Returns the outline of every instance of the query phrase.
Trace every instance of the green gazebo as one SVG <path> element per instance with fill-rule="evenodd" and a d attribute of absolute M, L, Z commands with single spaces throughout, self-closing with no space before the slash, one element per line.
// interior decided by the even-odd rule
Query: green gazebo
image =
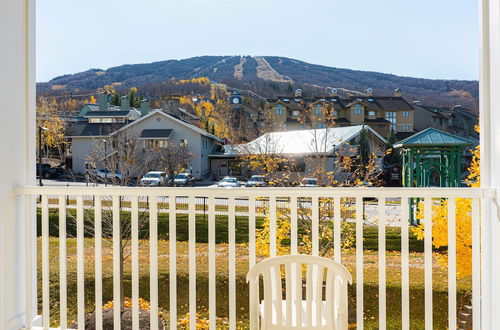
<path fill-rule="evenodd" d="M 474 145 L 471 141 L 455 135 L 444 132 L 434 128 L 428 128 L 401 141 L 394 145 L 394 148 L 402 148 L 402 183 L 404 187 L 429 187 L 433 186 L 444 187 L 459 187 L 461 184 L 462 170 L 461 161 L 463 148 Z M 418 205 L 418 200 L 410 199 L 409 203 L 410 207 L 410 222 L 414 224 L 416 205 Z"/>
<path fill-rule="evenodd" d="M 459 187 L 461 183 L 461 179 L 462 169 L 461 165 L 462 153 L 463 148 L 473 146 L 472 142 L 461 137 L 432 128 L 428 128 L 401 141 L 394 145 L 394 148 L 402 148 L 403 182 L 403 187 L 428 187 L 432 186 L 447 187 Z"/>

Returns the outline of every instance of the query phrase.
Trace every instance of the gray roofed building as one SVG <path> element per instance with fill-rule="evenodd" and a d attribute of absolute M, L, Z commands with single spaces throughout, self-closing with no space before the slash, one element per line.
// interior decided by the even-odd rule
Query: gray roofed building
<path fill-rule="evenodd" d="M 90 111 L 86 113 L 84 117 L 126 117 L 129 115 L 130 111 L 118 110 L 107 110 L 103 111 Z"/>
<path fill-rule="evenodd" d="M 77 122 L 69 126 L 66 138 L 81 137 L 87 137 L 108 136 L 115 131 L 125 126 L 125 123 L 95 123 L 81 122 Z"/>

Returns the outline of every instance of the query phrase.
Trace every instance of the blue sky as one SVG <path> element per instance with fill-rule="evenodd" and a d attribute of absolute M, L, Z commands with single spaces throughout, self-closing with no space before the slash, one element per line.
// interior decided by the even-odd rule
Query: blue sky
<path fill-rule="evenodd" d="M 306 1 L 292 0 L 103 0 L 69 1 L 65 0 L 37 1 L 37 81 L 45 81 L 62 74 L 79 72 L 92 68 L 104 69 L 121 64 L 142 63 L 170 59 L 179 59 L 202 55 L 272 55 L 290 57 L 316 64 L 354 69 L 384 72 L 407 76 L 442 79 L 478 79 L 478 41 L 477 2 L 473 0 L 313 0 Z"/>

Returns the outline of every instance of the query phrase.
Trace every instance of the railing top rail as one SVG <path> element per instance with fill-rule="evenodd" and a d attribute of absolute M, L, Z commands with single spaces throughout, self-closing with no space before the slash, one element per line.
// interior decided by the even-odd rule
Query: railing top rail
<path fill-rule="evenodd" d="M 31 186 L 29 187 L 18 187 L 13 189 L 14 195 L 63 195 L 86 196 L 94 195 L 99 196 L 174 196 L 225 197 L 233 196 L 238 197 L 260 197 L 264 196 L 277 197 L 286 197 L 290 196 L 305 197 L 421 197 L 427 196 L 439 198 L 445 197 L 466 198 L 494 198 L 494 189 L 486 188 L 438 188 L 430 187 L 426 188 L 404 187 L 375 187 L 371 188 L 361 187 L 288 187 L 242 188 L 198 187 L 194 188 L 174 187 L 97 187 Z"/>

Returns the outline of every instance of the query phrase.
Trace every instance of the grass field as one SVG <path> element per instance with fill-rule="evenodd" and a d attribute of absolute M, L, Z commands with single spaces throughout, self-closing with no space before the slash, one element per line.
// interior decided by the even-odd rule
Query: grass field
<path fill-rule="evenodd" d="M 365 227 L 364 254 L 364 294 L 365 328 L 375 330 L 378 326 L 378 277 L 377 228 Z M 399 228 L 387 228 L 387 319 L 388 329 L 399 329 L 401 322 L 401 281 Z M 424 313 L 424 274 L 422 244 L 411 235 L 410 272 L 410 320 L 412 329 L 423 329 Z M 228 314 L 228 266 L 227 217 L 217 217 L 217 228 L 216 266 L 217 274 L 217 314 L 220 319 L 217 328 L 225 328 Z M 248 309 L 248 290 L 245 279 L 248 268 L 248 249 L 246 242 L 248 235 L 248 225 L 245 217 L 237 222 L 237 257 L 236 261 L 237 285 L 237 308 L 238 328 L 247 329 Z M 177 287 L 178 319 L 183 318 L 188 311 L 188 260 L 187 219 L 180 216 L 177 220 L 178 239 L 177 248 Z M 208 245 L 206 241 L 207 223 L 201 215 L 197 220 L 197 301 L 198 311 L 202 317 L 207 315 L 208 301 Z M 169 257 L 167 216 L 159 214 L 159 305 L 168 317 L 169 303 Z M 447 269 L 435 261 L 433 273 L 434 283 L 434 329 L 447 329 Z M 51 324 L 56 327 L 59 317 L 59 258 L 58 254 L 59 238 L 50 237 L 50 276 Z M 68 247 L 68 271 L 67 275 L 69 319 L 76 320 L 76 239 L 70 237 L 67 241 Z M 94 238 L 85 238 L 85 285 L 87 313 L 94 309 Z M 112 240 L 103 240 L 103 302 L 112 301 Z M 140 251 L 140 296 L 149 301 L 149 248 L 147 240 L 141 240 Z M 470 277 L 458 281 L 457 293 L 458 307 L 470 302 Z M 355 277 L 355 250 L 345 250 L 342 254 L 342 261 Z M 131 297 L 131 276 L 130 257 L 125 263 L 125 295 Z M 355 299 L 356 283 L 349 290 L 351 312 L 355 312 Z M 50 217 L 53 234 L 57 234 L 57 213 L 51 212 Z M 41 254 L 38 258 L 39 270 L 41 266 Z M 41 293 L 39 289 L 39 301 L 41 301 Z M 41 284 L 41 277 L 39 272 L 39 284 Z"/>

